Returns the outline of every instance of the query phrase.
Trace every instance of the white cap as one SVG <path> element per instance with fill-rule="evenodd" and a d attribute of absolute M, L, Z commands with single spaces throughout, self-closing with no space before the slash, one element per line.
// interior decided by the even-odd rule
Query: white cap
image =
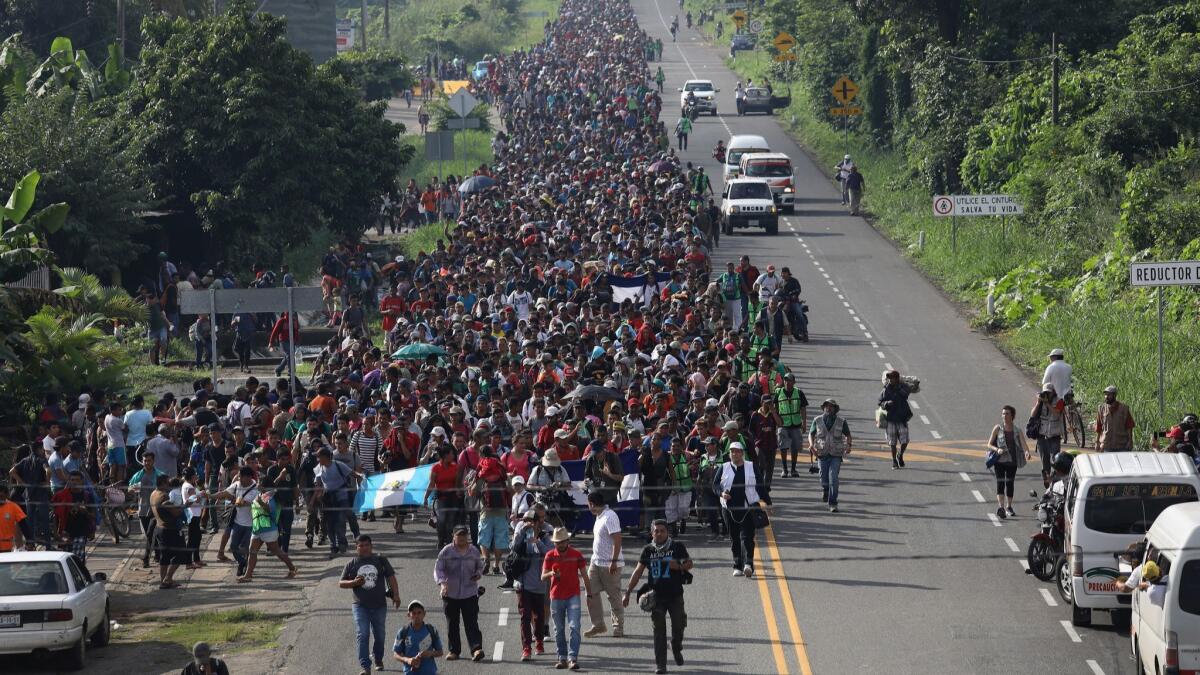
<path fill-rule="evenodd" d="M 549 406 L 546 411 L 547 416 L 554 416 L 560 414 L 560 409 L 556 406 Z"/>
<path fill-rule="evenodd" d="M 1048 356 L 1051 357 L 1060 357 L 1064 356 L 1064 350 L 1060 348 L 1056 348 L 1051 350 Z"/>
<path fill-rule="evenodd" d="M 446 432 L 444 428 L 440 426 L 435 426 L 430 433 L 433 436 L 442 437 L 446 437 Z"/>
<path fill-rule="evenodd" d="M 732 442 L 729 447 L 730 450 L 736 449 L 743 450 L 745 449 L 742 443 L 738 442 Z"/>
<path fill-rule="evenodd" d="M 79 394 L 78 400 L 79 404 L 83 405 L 84 404 L 90 403 L 91 399 L 90 395 L 86 393 Z"/>

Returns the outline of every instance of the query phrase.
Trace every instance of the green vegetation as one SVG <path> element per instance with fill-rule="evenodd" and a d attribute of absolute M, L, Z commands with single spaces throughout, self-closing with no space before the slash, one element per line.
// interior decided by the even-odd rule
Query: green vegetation
<path fill-rule="evenodd" d="M 337 75 L 359 90 L 367 101 L 385 100 L 399 94 L 413 84 L 413 75 L 406 67 L 404 59 L 397 54 L 372 48 L 366 51 L 355 50 L 341 53 L 319 67 L 320 71 Z"/>
<path fill-rule="evenodd" d="M 1135 410 L 1142 430 L 1164 428 L 1200 405 L 1200 394 L 1186 380 L 1195 371 L 1196 345 L 1189 335 L 1200 301 L 1195 289 L 1167 290 L 1167 411 L 1160 416 L 1157 408 L 1155 310 L 1152 293 L 1127 287 L 1130 261 L 1200 257 L 1200 220 L 1195 196 L 1200 190 L 1199 123 L 1193 113 L 1200 95 L 1200 2 L 1106 1 L 1088 4 L 1015 0 L 938 3 L 768 0 L 762 14 L 768 38 L 783 29 L 797 37 L 797 62 L 774 63 L 774 47 L 740 55 L 730 63 L 739 73 L 792 89 L 792 106 L 777 113 L 823 166 L 830 167 L 849 152 L 867 177 L 865 204 L 876 226 L 902 245 L 917 266 L 956 297 L 982 312 L 989 292 L 995 297 L 996 316 L 978 316 L 978 323 L 998 332 L 1003 346 L 1024 364 L 1040 368 L 1050 347 L 1064 347 L 1075 366 L 1076 387 L 1090 404 L 1098 401 L 1101 387 L 1115 383 Z M 931 216 L 931 194 L 1012 193 L 1025 206 L 1025 216 L 1010 219 L 1003 232 L 999 218 L 960 219 L 957 254 L 951 250 L 950 220 Z M 848 143 L 842 134 L 843 119 L 829 116 L 831 85 L 847 74 L 863 89 L 856 100 L 865 114 L 851 119 Z M 1059 123 L 1052 120 L 1050 31 L 1058 31 L 1060 72 Z M 925 247 L 915 246 L 923 231 Z"/>
<path fill-rule="evenodd" d="M 426 54 L 439 54 L 445 58 L 460 56 L 471 66 L 475 61 L 504 52 L 528 47 L 542 41 L 544 21 L 556 16 L 559 2 L 554 0 L 447 0 L 432 2 L 422 0 L 393 7 L 391 13 L 390 40 L 386 48 L 410 56 L 411 62 L 423 61 Z M 377 45 L 384 41 L 384 19 L 382 6 L 368 6 L 369 16 L 368 45 Z M 356 17 L 360 14 L 358 3 L 348 4 L 346 15 Z"/>
<path fill-rule="evenodd" d="M 468 130 L 455 133 L 455 160 L 443 162 L 442 170 L 445 174 L 468 175 L 482 164 L 491 163 L 494 158 L 491 149 L 492 132 L 477 130 Z M 439 175 L 439 162 L 426 160 L 424 154 L 424 137 L 418 134 L 403 137 L 402 142 L 414 148 L 413 160 L 406 165 L 400 174 L 400 185 L 406 184 L 410 178 L 415 179 L 422 188 L 433 177 Z"/>
<path fill-rule="evenodd" d="M 411 232 L 404 235 L 400 238 L 399 244 L 405 255 L 415 257 L 422 252 L 429 253 L 435 250 L 438 239 L 445 240 L 446 227 L 453 233 L 457 223 L 437 222 L 422 226 Z"/>
<path fill-rule="evenodd" d="M 198 641 L 207 642 L 224 654 L 275 647 L 286 617 L 268 614 L 260 611 L 241 608 L 236 610 L 204 612 L 176 618 L 157 618 L 153 621 L 142 624 L 134 623 L 128 635 L 140 642 L 149 641 L 175 643 L 189 650 Z"/>

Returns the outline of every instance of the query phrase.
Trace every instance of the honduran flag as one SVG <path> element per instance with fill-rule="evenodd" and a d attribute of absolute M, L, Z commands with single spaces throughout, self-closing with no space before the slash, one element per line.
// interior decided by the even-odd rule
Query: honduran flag
<path fill-rule="evenodd" d="M 664 287 L 672 280 L 669 272 L 659 272 L 652 275 L 646 274 L 630 277 L 608 274 L 608 280 L 613 292 L 613 300 L 618 304 L 628 299 L 647 307 L 653 298 L 658 296 Z"/>
<path fill-rule="evenodd" d="M 617 504 L 609 504 L 618 514 L 622 527 L 636 527 L 639 523 L 641 508 L 641 481 L 638 463 L 638 452 L 634 450 L 626 450 L 620 454 L 624 478 L 618 491 Z M 587 494 L 584 481 L 586 460 L 562 461 L 562 466 L 567 472 L 572 482 L 570 493 L 576 504 L 580 507 L 574 527 L 576 531 L 591 530 L 595 518 L 587 509 Z"/>
<path fill-rule="evenodd" d="M 358 490 L 354 504 L 355 512 L 395 506 L 420 506 L 430 482 L 432 463 L 416 467 L 368 476 Z"/>

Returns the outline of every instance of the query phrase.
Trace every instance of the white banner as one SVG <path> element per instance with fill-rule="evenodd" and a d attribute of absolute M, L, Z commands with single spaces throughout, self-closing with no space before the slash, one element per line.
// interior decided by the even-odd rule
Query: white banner
<path fill-rule="evenodd" d="M 940 195 L 933 198 L 933 214 L 940 217 L 959 216 L 998 216 L 1019 215 L 1023 214 L 1023 207 L 1010 196 L 1006 195 Z"/>

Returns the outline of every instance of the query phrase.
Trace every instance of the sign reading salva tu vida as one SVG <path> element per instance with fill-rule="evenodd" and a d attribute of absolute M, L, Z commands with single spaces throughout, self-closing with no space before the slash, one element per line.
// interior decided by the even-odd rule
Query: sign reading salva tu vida
<path fill-rule="evenodd" d="M 1010 196 L 1006 195 L 949 195 L 947 196 L 934 196 L 933 201 L 933 212 L 935 216 L 998 216 L 1019 215 L 1023 214 L 1023 207 Z"/>
<path fill-rule="evenodd" d="M 1200 261 L 1175 261 L 1132 263 L 1130 270 L 1130 285 L 1136 287 L 1173 286 L 1191 286 L 1200 285 Z"/>

